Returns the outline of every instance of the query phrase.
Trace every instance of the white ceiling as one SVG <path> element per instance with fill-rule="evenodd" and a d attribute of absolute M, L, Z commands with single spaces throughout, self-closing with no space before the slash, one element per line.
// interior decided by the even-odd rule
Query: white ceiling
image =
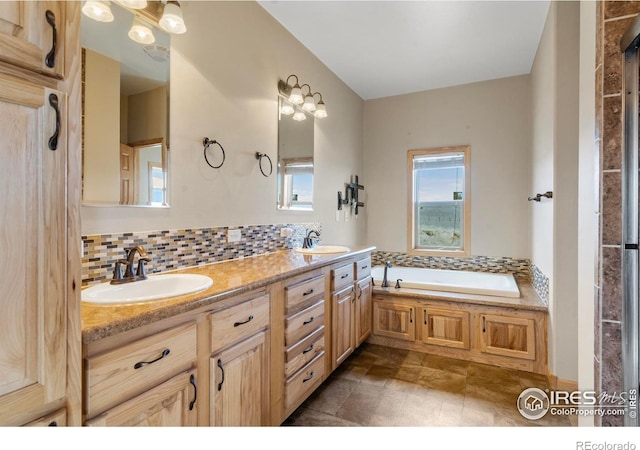
<path fill-rule="evenodd" d="M 433 0 L 407 1 L 390 0 L 384 1 L 269 1 L 258 2 L 342 80 L 365 100 L 529 73 L 543 29 L 549 6 L 549 0 L 525 1 L 437 1 Z"/>

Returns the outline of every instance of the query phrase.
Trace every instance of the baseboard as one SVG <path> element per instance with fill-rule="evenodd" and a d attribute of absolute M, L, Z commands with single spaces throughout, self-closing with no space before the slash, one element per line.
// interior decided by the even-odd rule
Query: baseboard
<path fill-rule="evenodd" d="M 573 380 L 569 380 L 560 378 L 555 375 L 550 374 L 548 377 L 549 379 L 550 385 L 552 389 L 557 390 L 572 392 L 578 390 L 578 382 Z"/>

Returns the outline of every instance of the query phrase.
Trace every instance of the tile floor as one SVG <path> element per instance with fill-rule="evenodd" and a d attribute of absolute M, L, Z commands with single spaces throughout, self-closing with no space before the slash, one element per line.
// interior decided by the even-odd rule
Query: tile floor
<path fill-rule="evenodd" d="M 573 426 L 577 424 L 577 418 L 547 415 L 540 420 L 532 421 L 523 418 L 516 408 L 517 396 L 527 387 L 549 388 L 546 377 L 517 370 L 505 369 L 410 351 L 389 348 L 365 343 L 338 368 L 283 424 L 290 426 Z"/>

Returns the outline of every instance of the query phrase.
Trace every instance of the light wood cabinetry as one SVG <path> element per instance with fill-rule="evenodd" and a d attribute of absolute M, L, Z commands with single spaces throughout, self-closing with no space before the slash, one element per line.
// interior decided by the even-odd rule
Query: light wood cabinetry
<path fill-rule="evenodd" d="M 354 262 L 356 284 L 355 285 L 356 290 L 355 309 L 355 319 L 356 347 L 362 344 L 372 332 L 373 320 L 373 306 L 372 299 L 373 281 L 371 276 L 371 258 L 367 257 Z"/>
<path fill-rule="evenodd" d="M 54 412 L 29 423 L 23 426 L 32 427 L 48 427 L 67 426 L 67 414 L 66 409 L 62 409 Z"/>
<path fill-rule="evenodd" d="M 374 301 L 373 306 L 373 334 L 411 341 L 415 340 L 415 333 L 416 329 L 414 321 L 415 313 L 415 306 L 396 303 Z"/>
<path fill-rule="evenodd" d="M 333 357 L 332 362 L 334 371 L 355 349 L 355 296 L 353 287 L 348 286 L 332 294 L 333 321 L 332 326 L 332 341 Z"/>
<path fill-rule="evenodd" d="M 269 399 L 268 384 L 269 374 L 267 336 L 270 320 L 268 294 L 257 294 L 248 300 L 226 309 L 210 314 L 211 336 L 210 382 L 210 402 L 209 425 L 214 426 L 258 426 L 267 424 L 269 415 Z"/>
<path fill-rule="evenodd" d="M 545 311 L 458 302 L 447 302 L 400 296 L 374 294 L 374 304 L 373 335 L 368 339 L 372 343 L 394 347 L 402 348 L 538 373 L 547 375 L 547 350 L 546 345 L 547 315 Z"/>
<path fill-rule="evenodd" d="M 135 427 L 146 426 L 163 426 L 167 427 L 186 426 L 194 426 L 197 422 L 197 389 L 195 379 L 195 370 L 190 370 L 176 376 L 158 385 L 131 399 L 120 404 L 98 416 L 86 422 L 87 426 Z"/>
<path fill-rule="evenodd" d="M 0 425 L 20 425 L 37 423 L 40 417 L 63 414 L 55 420 L 60 425 L 80 425 L 80 388 L 81 390 L 79 291 L 80 280 L 78 214 L 79 197 L 77 187 L 80 176 L 78 134 L 69 124 L 79 118 L 79 66 L 64 58 L 66 47 L 79 47 L 79 8 L 77 2 L 38 2 L 9 1 L 0 3 L 0 137 L 0 198 L 0 239 L 3 256 L 0 260 L 0 303 L 3 313 L 0 319 Z M 47 24 L 47 10 L 55 19 L 57 48 L 55 58 L 51 57 L 51 67 L 46 66 L 47 53 L 53 42 L 53 28 Z"/>

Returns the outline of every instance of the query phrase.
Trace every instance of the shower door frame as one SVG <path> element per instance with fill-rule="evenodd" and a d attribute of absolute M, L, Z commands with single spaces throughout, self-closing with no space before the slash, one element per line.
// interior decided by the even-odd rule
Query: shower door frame
<path fill-rule="evenodd" d="M 624 88 L 623 108 L 624 112 L 623 130 L 622 167 L 622 284 L 622 318 L 621 322 L 622 350 L 623 391 L 629 393 L 636 391 L 636 405 L 632 415 L 628 410 L 624 417 L 625 426 L 639 426 L 637 399 L 639 384 L 639 325 L 640 321 L 639 310 L 639 248 L 639 190 L 639 129 L 638 131 L 640 67 L 639 57 L 640 35 L 640 16 L 634 22 L 625 33 L 621 41 L 621 49 L 624 54 L 623 78 Z"/>

